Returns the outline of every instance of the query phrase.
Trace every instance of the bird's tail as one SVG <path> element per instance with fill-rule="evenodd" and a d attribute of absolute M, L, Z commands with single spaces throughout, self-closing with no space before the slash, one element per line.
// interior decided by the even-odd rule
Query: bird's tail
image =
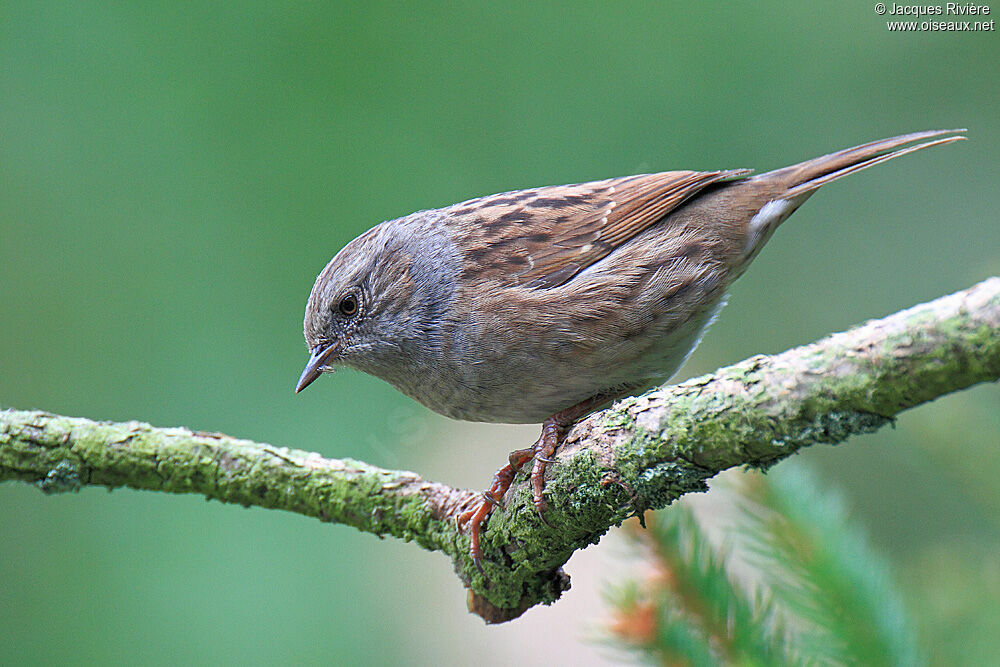
<path fill-rule="evenodd" d="M 774 171 L 759 175 L 757 179 L 778 179 L 785 182 L 788 189 L 780 199 L 791 199 L 811 193 L 820 187 L 832 181 L 891 159 L 933 146 L 967 139 L 959 134 L 968 130 L 962 129 L 917 132 L 871 142 L 839 151 Z"/>

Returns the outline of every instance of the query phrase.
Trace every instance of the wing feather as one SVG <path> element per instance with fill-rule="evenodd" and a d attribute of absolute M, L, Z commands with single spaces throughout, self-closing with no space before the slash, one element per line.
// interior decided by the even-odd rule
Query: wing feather
<path fill-rule="evenodd" d="M 712 183 L 745 176 L 750 170 L 705 171 L 676 171 L 625 177 L 574 185 L 544 187 L 489 196 L 457 204 L 445 210 L 449 215 L 464 217 L 467 224 L 453 226 L 462 237 L 457 246 L 465 250 L 464 275 L 469 278 L 491 278 L 535 288 L 549 288 L 565 283 L 580 271 L 603 258 L 617 247 L 665 217 L 685 201 Z"/>

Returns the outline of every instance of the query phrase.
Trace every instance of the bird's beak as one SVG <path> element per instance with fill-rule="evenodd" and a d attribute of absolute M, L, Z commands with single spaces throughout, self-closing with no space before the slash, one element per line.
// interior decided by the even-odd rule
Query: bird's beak
<path fill-rule="evenodd" d="M 325 365 L 331 357 L 335 356 L 339 349 L 339 343 L 335 342 L 325 347 L 318 346 L 312 350 L 312 353 L 299 379 L 295 389 L 295 393 L 299 393 L 314 381 L 321 375 L 321 368 Z"/>

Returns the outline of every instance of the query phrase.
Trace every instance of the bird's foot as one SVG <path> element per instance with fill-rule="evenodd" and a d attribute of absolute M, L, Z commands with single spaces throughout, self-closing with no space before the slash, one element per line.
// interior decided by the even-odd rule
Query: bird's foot
<path fill-rule="evenodd" d="M 534 505 L 543 523 L 549 525 L 545 518 L 547 504 L 543 495 L 547 465 L 554 462 L 553 456 L 571 425 L 600 405 L 628 391 L 627 389 L 600 394 L 555 414 L 544 421 L 540 437 L 530 448 L 513 451 L 509 456 L 508 464 L 498 470 L 489 489 L 483 493 L 483 499 L 481 503 L 459 516 L 457 520 L 459 530 L 470 529 L 470 555 L 478 570 L 483 573 L 480 537 L 484 523 L 495 506 L 500 505 L 505 494 L 512 484 L 518 472 L 528 461 L 535 459 L 530 476 Z"/>
<path fill-rule="evenodd" d="M 491 486 L 482 494 L 483 500 L 476 506 L 460 515 L 457 520 L 459 530 L 464 530 L 467 526 L 470 531 L 470 546 L 469 553 L 478 570 L 482 573 L 480 540 L 480 536 L 483 524 L 495 506 L 500 505 L 503 497 L 511 485 L 516 475 L 524 465 L 535 456 L 537 442 L 530 448 L 514 451 L 509 455 L 508 464 L 499 469 L 494 476 Z"/>
<path fill-rule="evenodd" d="M 484 523 L 495 507 L 500 505 L 504 496 L 512 484 L 517 474 L 528 461 L 535 459 L 530 476 L 532 490 L 533 502 L 543 523 L 548 524 L 544 516 L 547 505 L 543 495 L 545 483 L 544 477 L 548 464 L 554 461 L 553 456 L 568 427 L 555 415 L 544 422 L 541 436 L 530 448 L 513 451 L 509 456 L 508 464 L 499 469 L 494 477 L 490 488 L 483 493 L 483 500 L 476 506 L 458 517 L 458 526 L 461 531 L 468 527 L 470 535 L 470 556 L 478 570 L 482 573 L 480 537 Z"/>

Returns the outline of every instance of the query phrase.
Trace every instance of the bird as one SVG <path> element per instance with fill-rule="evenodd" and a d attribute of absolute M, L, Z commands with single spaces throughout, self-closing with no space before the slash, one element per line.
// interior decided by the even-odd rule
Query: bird
<path fill-rule="evenodd" d="M 725 304 L 730 286 L 747 268 L 782 222 L 824 185 L 864 169 L 919 150 L 966 139 L 964 129 L 917 132 L 874 141 L 758 175 L 747 169 L 667 172 L 627 176 L 572 185 L 537 187 L 487 196 L 382 222 L 346 244 L 318 274 L 306 304 L 303 328 L 309 358 L 295 388 L 296 394 L 336 367 L 350 367 L 380 378 L 431 410 L 455 419 L 478 422 L 542 423 L 542 434 L 532 446 L 512 452 L 477 505 L 458 517 L 459 528 L 470 533 L 469 556 L 482 572 L 481 530 L 523 466 L 533 460 L 530 479 L 534 504 L 544 522 L 546 469 L 570 425 L 601 406 L 667 381 L 684 363 Z"/>

